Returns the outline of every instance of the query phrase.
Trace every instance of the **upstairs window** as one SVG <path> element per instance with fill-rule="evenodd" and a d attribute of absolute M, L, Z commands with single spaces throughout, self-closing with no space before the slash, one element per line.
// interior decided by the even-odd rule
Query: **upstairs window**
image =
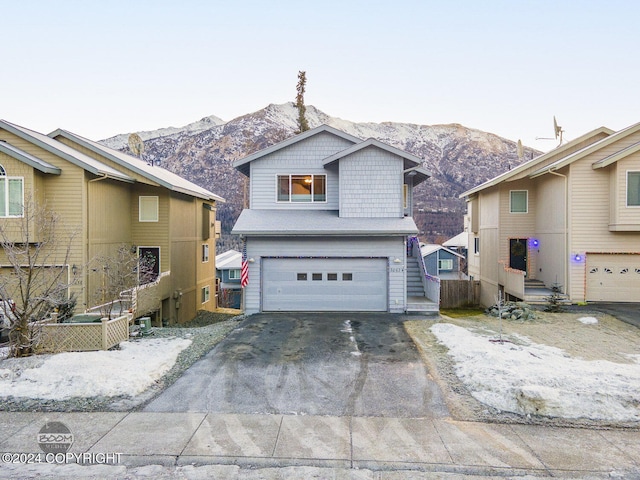
<path fill-rule="evenodd" d="M 636 171 L 627 172 L 627 206 L 640 206 L 640 172 Z"/>
<path fill-rule="evenodd" d="M 159 196 L 139 196 L 139 222 L 159 222 Z"/>
<path fill-rule="evenodd" d="M 209 261 L 209 245 L 207 244 L 203 244 L 202 247 L 202 262 L 205 263 Z"/>
<path fill-rule="evenodd" d="M 24 180 L 20 177 L 11 177 L 7 176 L 4 167 L 0 164 L 0 217 L 20 217 L 23 215 L 24 193 Z"/>
<path fill-rule="evenodd" d="M 278 175 L 277 179 L 278 189 L 277 202 L 326 202 L 326 175 Z"/>
<path fill-rule="evenodd" d="M 241 270 L 239 269 L 230 269 L 229 272 L 229 279 L 232 280 L 239 280 L 241 277 Z"/>
<path fill-rule="evenodd" d="M 528 192 L 525 190 L 521 190 L 519 191 L 510 191 L 510 213 L 528 213 Z"/>

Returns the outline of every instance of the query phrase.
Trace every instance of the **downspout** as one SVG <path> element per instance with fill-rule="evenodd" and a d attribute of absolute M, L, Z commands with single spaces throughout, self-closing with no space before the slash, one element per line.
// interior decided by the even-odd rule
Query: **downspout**
<path fill-rule="evenodd" d="M 565 245 L 563 254 L 564 258 L 565 278 L 565 295 L 569 290 L 569 282 L 570 284 L 569 276 L 568 253 L 569 246 L 568 243 L 568 177 L 553 170 L 551 167 L 548 171 L 550 174 L 564 178 L 565 190 L 565 196 L 564 203 L 565 201 L 564 216 L 564 241 Z"/>

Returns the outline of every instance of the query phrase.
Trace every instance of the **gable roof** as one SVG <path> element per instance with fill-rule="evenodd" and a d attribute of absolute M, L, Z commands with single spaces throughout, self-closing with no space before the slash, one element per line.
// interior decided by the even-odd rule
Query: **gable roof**
<path fill-rule="evenodd" d="M 11 123 L 4 120 L 0 120 L 0 128 L 4 129 L 25 140 L 36 145 L 41 148 L 60 157 L 81 168 L 97 176 L 102 176 L 126 182 L 133 183 L 134 179 L 127 175 L 69 147 L 47 136 L 20 126 Z"/>
<path fill-rule="evenodd" d="M 242 262 L 242 255 L 240 252 L 233 250 L 228 251 L 215 256 L 215 261 L 216 269 L 220 270 L 227 269 L 240 269 Z"/>
<path fill-rule="evenodd" d="M 309 138 L 322 132 L 326 132 L 334 135 L 353 143 L 361 142 L 361 139 L 341 131 L 333 127 L 324 124 L 312 129 L 308 130 L 257 152 L 246 157 L 237 160 L 233 162 L 233 166 L 245 175 L 249 176 L 249 169 L 248 165 L 253 161 Z"/>
<path fill-rule="evenodd" d="M 59 128 L 47 136 L 53 138 L 62 137 L 72 141 L 94 152 L 107 158 L 117 164 L 146 178 L 167 189 L 192 196 L 208 200 L 214 200 L 223 203 L 224 199 L 205 189 L 161 167 L 149 165 L 146 161 L 100 144 L 68 131 Z"/>
<path fill-rule="evenodd" d="M 460 258 L 465 258 L 464 255 L 449 249 L 441 245 L 437 244 L 420 244 L 420 250 L 423 257 L 431 254 L 440 250 L 443 250 L 451 254 Z"/>
<path fill-rule="evenodd" d="M 475 187 L 460 194 L 458 198 L 462 198 L 470 196 L 480 191 L 503 182 L 518 175 L 525 170 L 536 166 L 556 156 L 561 155 L 577 145 L 594 137 L 604 134 L 610 136 L 616 132 L 605 127 L 600 127 L 585 134 L 552 150 L 533 159 L 523 163 L 506 172 L 499 175 Z M 598 144 L 601 140 L 593 143 L 590 146 Z"/>
<path fill-rule="evenodd" d="M 23 151 L 3 140 L 0 140 L 0 151 L 18 160 L 27 164 L 43 173 L 59 175 L 61 174 L 61 169 L 50 164 L 28 153 Z"/>
<path fill-rule="evenodd" d="M 594 169 L 603 168 L 622 159 L 639 151 L 640 151 L 640 141 L 621 150 L 598 161 L 593 164 L 592 167 Z"/>
<path fill-rule="evenodd" d="M 468 239 L 469 237 L 468 232 L 465 231 L 457 235 L 442 243 L 442 245 L 446 247 L 461 247 L 468 248 Z"/>
<path fill-rule="evenodd" d="M 369 147 L 375 147 L 405 159 L 404 168 L 405 172 L 414 177 L 414 185 L 418 184 L 430 177 L 431 173 L 423 166 L 423 160 L 416 156 L 407 152 L 372 138 L 360 142 L 344 150 L 338 152 L 328 157 L 323 160 L 323 166 L 329 165 L 347 156 Z M 413 175 L 409 172 L 416 172 Z"/>

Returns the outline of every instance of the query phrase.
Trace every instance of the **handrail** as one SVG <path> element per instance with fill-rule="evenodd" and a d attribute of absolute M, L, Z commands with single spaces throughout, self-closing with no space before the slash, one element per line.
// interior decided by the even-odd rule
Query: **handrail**
<path fill-rule="evenodd" d="M 408 246 L 407 255 L 418 259 L 418 264 L 422 274 L 424 293 L 425 291 L 425 297 L 430 300 L 439 304 L 440 298 L 440 278 L 429 274 L 427 270 L 424 258 L 421 253 L 419 239 L 416 237 L 408 237 Z"/>

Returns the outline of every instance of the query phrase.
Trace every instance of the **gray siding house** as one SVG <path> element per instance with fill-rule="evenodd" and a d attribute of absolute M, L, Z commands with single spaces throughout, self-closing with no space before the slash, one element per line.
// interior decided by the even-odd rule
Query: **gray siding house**
<path fill-rule="evenodd" d="M 241 235 L 246 247 L 249 283 L 245 288 L 244 309 L 249 314 L 264 311 L 378 311 L 399 313 L 412 310 L 412 296 L 425 309 L 424 304 L 429 303 L 429 309 L 438 308 L 437 283 L 427 277 L 419 252 L 418 242 L 410 239 L 419 232 L 411 216 L 412 189 L 430 176 L 419 158 L 373 139 L 363 140 L 324 125 L 293 137 L 235 162 L 234 167 L 250 178 L 250 208 L 243 210 L 231 233 Z M 410 280 L 422 286 L 413 292 L 409 288 Z M 410 269 L 418 278 L 407 278 Z"/>
<path fill-rule="evenodd" d="M 428 273 L 438 277 L 442 280 L 465 280 L 468 278 L 464 273 L 461 268 L 465 258 L 462 254 L 460 254 L 439 244 L 421 244 L 420 248 L 426 267 Z"/>
<path fill-rule="evenodd" d="M 218 305 L 222 307 L 236 308 L 240 308 L 241 296 L 241 253 L 234 250 L 230 250 L 216 256 L 215 259 L 217 284 L 216 282 L 216 292 L 218 296 Z"/>

